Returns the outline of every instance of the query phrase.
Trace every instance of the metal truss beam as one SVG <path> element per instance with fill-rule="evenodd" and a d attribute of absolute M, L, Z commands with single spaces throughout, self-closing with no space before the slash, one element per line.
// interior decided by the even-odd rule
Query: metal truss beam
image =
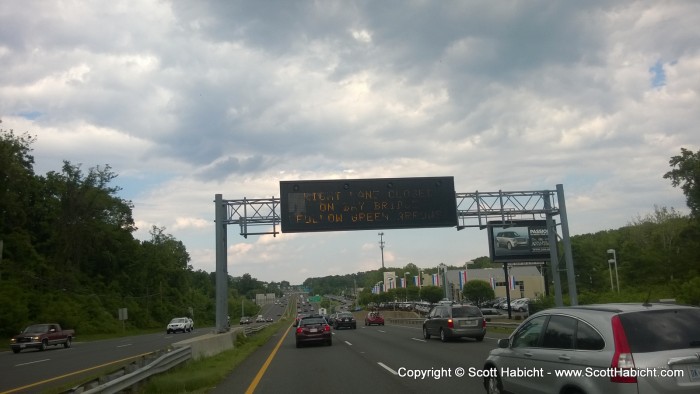
<path fill-rule="evenodd" d="M 556 191 L 545 190 L 543 191 L 512 191 L 456 193 L 458 220 L 458 230 L 470 227 L 486 228 L 488 221 L 495 220 L 506 222 L 511 220 L 544 219 L 548 214 L 555 216 L 559 214 L 557 204 Z M 270 234 L 274 236 L 280 233 L 280 215 L 279 210 L 280 198 L 271 198 L 223 200 L 226 205 L 226 224 L 234 224 L 240 226 L 240 235 L 246 238 L 250 235 L 263 235 Z M 549 205 L 545 204 L 545 200 L 549 200 Z"/>
<path fill-rule="evenodd" d="M 544 190 L 543 191 L 481 192 L 477 191 L 473 193 L 456 193 L 458 217 L 459 224 L 456 229 L 460 230 L 469 227 L 476 227 L 483 229 L 487 227 L 487 222 L 493 220 L 505 222 L 512 220 L 543 219 L 548 215 L 558 215 L 559 211 L 556 204 L 556 191 Z M 544 201 L 549 200 L 549 207 Z"/>

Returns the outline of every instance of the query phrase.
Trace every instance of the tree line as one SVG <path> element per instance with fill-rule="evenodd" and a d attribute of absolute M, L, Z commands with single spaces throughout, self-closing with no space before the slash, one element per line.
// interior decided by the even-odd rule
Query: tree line
<path fill-rule="evenodd" d="M 113 185 L 117 176 L 109 165 L 92 167 L 86 171 L 80 166 L 64 160 L 61 169 L 41 175 L 35 173 L 31 146 L 37 139 L 27 133 L 19 134 L 0 128 L 0 301 L 4 307 L 0 319 L 0 335 L 9 336 L 33 321 L 54 321 L 85 334 L 117 331 L 123 329 L 117 313 L 120 308 L 128 308 L 127 328 L 161 328 L 174 316 L 190 316 L 198 321 L 198 327 L 215 321 L 215 274 L 193 269 L 185 245 L 158 226 L 150 229 L 150 239 L 141 242 L 134 237 L 133 203 L 118 196 L 120 188 Z M 700 304 L 700 153 L 682 148 L 680 154 L 669 159 L 670 170 L 663 176 L 685 194 L 690 214 L 685 216 L 672 208 L 655 207 L 653 214 L 632 219 L 626 227 L 571 237 L 580 303 L 671 298 L 690 304 Z M 289 283 L 265 283 L 245 274 L 239 277 L 229 277 L 229 312 L 232 320 L 243 314 L 254 315 L 258 308 L 251 300 L 256 293 L 280 293 Z M 370 289 L 383 278 L 381 269 L 374 271 L 307 279 L 303 284 L 315 294 L 353 294 L 358 287 L 371 296 Z M 621 292 L 610 290 L 608 249 L 616 249 Z M 411 263 L 402 266 L 385 269 L 411 278 L 422 273 L 436 273 L 438 268 L 422 269 Z M 397 289 L 396 299 L 424 297 L 410 284 L 403 294 Z M 473 268 L 495 267 L 487 256 L 474 259 Z"/>
<path fill-rule="evenodd" d="M 37 137 L 0 128 L 0 303 L 4 306 L 0 318 L 0 336 L 14 335 L 29 322 L 57 322 L 82 334 L 122 331 L 123 325 L 118 319 L 118 309 L 127 308 L 128 316 L 125 326 L 129 328 L 164 328 L 172 317 L 189 316 L 195 319 L 200 327 L 215 321 L 215 274 L 193 269 L 185 245 L 166 232 L 165 228 L 153 226 L 150 230 L 150 239 L 142 241 L 136 239 L 132 202 L 119 197 L 120 188 L 113 185 L 117 176 L 108 165 L 85 169 L 66 160 L 60 169 L 41 175 L 35 173 L 32 146 Z M 232 320 L 240 316 L 242 308 L 249 315 L 257 313 L 258 307 L 251 301 L 256 293 L 281 293 L 280 283 L 265 283 L 245 274 L 240 277 L 229 277 L 229 310 Z"/>
<path fill-rule="evenodd" d="M 675 187 L 680 187 L 685 196 L 690 213 L 685 215 L 672 208 L 654 205 L 652 213 L 631 219 L 625 227 L 588 234 L 571 236 L 572 249 L 579 304 L 620 301 L 631 302 L 642 302 L 646 300 L 674 299 L 678 302 L 700 306 L 700 151 L 696 152 L 683 148 L 680 154 L 669 159 L 670 169 L 663 176 Z M 400 267 L 389 267 L 372 271 L 307 279 L 304 284 L 316 294 L 344 294 L 355 295 L 355 289 L 362 289 L 356 294 L 361 304 L 408 299 L 412 301 L 423 300 L 434 302 L 442 298 L 441 291 L 431 292 L 430 286 L 424 286 L 422 293 L 409 279 L 407 288 L 391 289 L 387 292 L 373 294 L 371 290 L 375 284 L 383 280 L 383 271 L 396 272 L 399 277 L 408 272 L 408 278 L 419 275 L 419 271 L 429 274 L 437 273 L 437 268 L 419 269 L 413 262 Z M 473 260 L 472 268 L 501 268 L 500 264 L 493 264 L 489 257 L 483 256 Z M 617 263 L 617 277 L 608 261 L 612 258 L 608 250 L 614 250 Z M 566 272 L 559 272 L 564 294 L 568 293 Z M 547 270 L 545 279 L 551 283 L 553 279 L 551 270 Z M 551 305 L 554 301 L 551 296 L 542 303 Z M 458 270 L 464 266 L 451 266 L 447 269 Z M 614 279 L 612 287 L 610 281 L 611 273 Z M 617 287 L 618 277 L 620 282 L 619 293 Z"/>

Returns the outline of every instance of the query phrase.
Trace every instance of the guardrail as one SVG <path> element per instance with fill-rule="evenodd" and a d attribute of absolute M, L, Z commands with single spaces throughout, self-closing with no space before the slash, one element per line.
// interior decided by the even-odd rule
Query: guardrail
<path fill-rule="evenodd" d="M 146 379 L 154 375 L 165 371 L 191 359 L 191 348 L 187 346 L 167 352 L 149 364 L 130 373 L 121 376 L 106 383 L 86 390 L 74 389 L 73 392 L 81 392 L 85 394 L 90 394 L 101 393 L 106 394 L 117 393 L 137 385 Z"/>
<path fill-rule="evenodd" d="M 271 325 L 273 323 L 267 323 L 263 324 L 254 326 L 248 326 L 244 329 L 244 333 L 247 335 L 253 334 L 258 332 Z"/>
<path fill-rule="evenodd" d="M 140 367 L 136 367 L 132 364 L 126 366 L 115 372 L 66 391 L 66 393 L 101 394 L 107 394 L 118 393 L 127 389 L 136 387 L 144 381 L 152 376 L 166 371 L 193 358 L 191 346 L 184 346 L 166 352 L 162 355 L 146 365 Z M 246 336 L 254 334 L 273 324 L 271 323 L 266 323 L 258 325 L 245 327 L 244 332 Z"/>

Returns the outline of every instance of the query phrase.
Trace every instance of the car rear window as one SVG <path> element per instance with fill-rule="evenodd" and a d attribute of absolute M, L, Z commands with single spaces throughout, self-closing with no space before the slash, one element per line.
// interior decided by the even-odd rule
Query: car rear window
<path fill-rule="evenodd" d="M 625 313 L 618 315 L 624 328 L 628 342 L 633 353 L 640 353 L 700 347 L 700 309 L 679 309 L 675 310 L 662 310 Z"/>
<path fill-rule="evenodd" d="M 350 313 L 340 313 L 342 314 L 338 314 L 339 319 L 340 318 L 345 318 L 352 317 L 354 316 Z"/>
<path fill-rule="evenodd" d="M 481 317 L 483 316 L 480 309 L 477 307 L 452 307 L 452 317 L 456 318 L 463 317 Z"/>
<path fill-rule="evenodd" d="M 300 321 L 300 325 L 304 326 L 311 325 L 325 324 L 326 322 L 324 318 L 305 318 Z"/>

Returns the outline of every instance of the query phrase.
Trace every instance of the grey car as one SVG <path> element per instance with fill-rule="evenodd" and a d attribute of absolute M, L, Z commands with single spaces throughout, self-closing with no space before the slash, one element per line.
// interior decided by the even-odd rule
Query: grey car
<path fill-rule="evenodd" d="M 482 341 L 485 335 L 486 329 L 486 321 L 481 311 L 478 307 L 469 305 L 461 305 L 439 304 L 432 308 L 428 314 L 423 324 L 423 335 L 426 340 L 431 338 L 433 335 L 438 336 L 444 343 L 450 339 L 455 338 L 467 337 Z"/>
<path fill-rule="evenodd" d="M 635 304 L 604 304 L 553 308 L 534 314 L 526 320 L 506 339 L 498 340 L 498 348 L 491 351 L 481 371 L 487 393 L 515 393 L 598 394 L 633 393 L 637 394 L 658 393 L 700 393 L 700 308 L 680 305 L 639 303 Z"/>
<path fill-rule="evenodd" d="M 503 231 L 496 234 L 496 246 L 500 248 L 500 247 L 504 247 L 510 250 L 515 248 L 528 246 L 528 238 L 519 234 L 515 231 Z"/>

